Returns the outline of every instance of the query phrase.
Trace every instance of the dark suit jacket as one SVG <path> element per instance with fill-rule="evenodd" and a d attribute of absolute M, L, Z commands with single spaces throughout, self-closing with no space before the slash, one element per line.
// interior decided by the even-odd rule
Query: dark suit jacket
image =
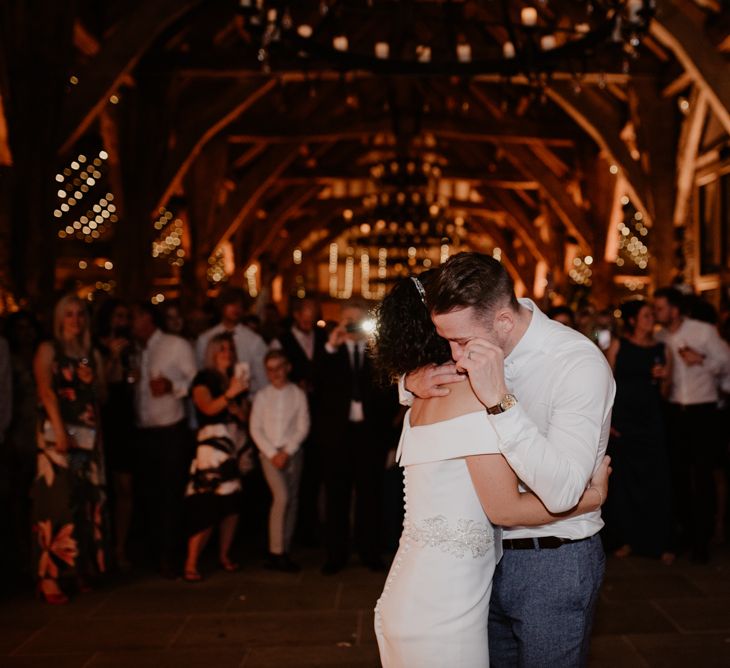
<path fill-rule="evenodd" d="M 326 334 L 321 328 L 314 328 L 314 354 L 311 361 L 308 357 L 289 327 L 279 338 L 282 349 L 287 356 L 292 366 L 290 379 L 293 383 L 300 384 L 303 380 L 307 388 L 312 388 L 316 380 L 315 369 L 321 358 L 325 353 Z"/>
<path fill-rule="evenodd" d="M 353 371 L 347 346 L 343 344 L 336 353 L 329 353 L 325 350 L 316 369 L 316 420 L 320 442 L 326 447 L 337 447 L 341 445 L 348 424 L 352 397 Z M 392 423 L 398 411 L 397 391 L 393 388 L 382 388 L 376 384 L 368 351 L 366 350 L 361 363 L 359 375 L 364 417 L 364 425 L 374 439 L 374 446 L 384 448 L 386 452 L 391 444 L 389 435 L 392 431 Z"/>

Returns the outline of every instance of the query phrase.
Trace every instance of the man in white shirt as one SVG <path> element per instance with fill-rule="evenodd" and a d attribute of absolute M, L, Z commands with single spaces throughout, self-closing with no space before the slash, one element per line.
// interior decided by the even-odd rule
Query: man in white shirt
<path fill-rule="evenodd" d="M 655 319 L 663 328 L 656 337 L 664 343 L 672 360 L 672 382 L 669 399 L 669 443 L 674 499 L 674 521 L 682 530 L 678 540 L 691 547 L 693 560 L 705 563 L 709 558 L 709 546 L 713 530 L 713 468 L 724 468 L 722 431 L 720 427 L 718 405 L 719 396 L 718 385 L 730 375 L 730 349 L 713 325 L 686 317 L 683 312 L 684 297 L 677 289 L 669 287 L 657 290 L 654 294 Z"/>
<path fill-rule="evenodd" d="M 143 497 L 142 509 L 150 546 L 154 552 L 163 575 L 173 577 L 183 555 L 182 508 L 185 486 L 192 453 L 192 439 L 186 422 L 185 403 L 190 385 L 196 373 L 195 357 L 191 345 L 181 337 L 165 333 L 159 328 L 158 313 L 151 304 L 139 303 L 132 308 L 132 332 L 139 346 L 135 388 L 135 411 L 139 437 L 137 458 Z"/>
<path fill-rule="evenodd" d="M 489 414 L 492 430 L 484 436 L 493 439 L 526 488 L 536 493 L 551 512 L 558 513 L 574 508 L 604 455 L 608 439 L 615 387 L 610 368 L 600 350 L 581 334 L 547 318 L 530 299 L 516 300 L 510 277 L 502 265 L 488 255 L 464 252 L 449 259 L 428 289 L 427 303 L 439 334 L 449 341 L 455 365 L 424 369 L 405 377 L 405 387 L 421 398 L 449 393 L 446 384 L 467 378 Z M 504 555 L 495 573 L 490 609 L 489 640 L 491 666 L 585 666 L 592 620 L 606 560 L 598 533 L 603 526 L 600 511 L 532 528 L 513 527 L 504 529 Z"/>
<path fill-rule="evenodd" d="M 198 338 L 196 344 L 196 355 L 198 366 L 202 368 L 207 346 L 212 337 L 220 333 L 227 332 L 232 335 L 236 351 L 237 361 L 248 363 L 250 371 L 250 392 L 252 396 L 267 384 L 263 361 L 267 348 L 263 338 L 241 323 L 243 312 L 243 300 L 240 290 L 232 289 L 222 291 L 219 301 L 221 313 L 221 322 L 201 334 Z"/>

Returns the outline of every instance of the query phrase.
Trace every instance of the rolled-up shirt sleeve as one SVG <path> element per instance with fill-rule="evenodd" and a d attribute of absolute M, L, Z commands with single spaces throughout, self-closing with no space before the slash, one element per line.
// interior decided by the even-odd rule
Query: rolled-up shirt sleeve
<path fill-rule="evenodd" d="M 500 450 L 523 483 L 540 498 L 550 512 L 559 513 L 573 508 L 579 501 L 598 463 L 598 453 L 606 444 L 610 427 L 610 410 L 615 392 L 615 384 L 607 364 L 602 360 L 584 360 L 566 366 L 555 380 L 557 390 L 553 395 L 547 435 L 542 434 L 520 403 L 501 414 L 489 416 L 498 436 Z"/>
<path fill-rule="evenodd" d="M 405 380 L 406 376 L 404 375 L 399 376 L 398 385 L 399 403 L 404 406 L 412 406 L 414 399 L 414 395 L 410 391 L 405 388 Z"/>

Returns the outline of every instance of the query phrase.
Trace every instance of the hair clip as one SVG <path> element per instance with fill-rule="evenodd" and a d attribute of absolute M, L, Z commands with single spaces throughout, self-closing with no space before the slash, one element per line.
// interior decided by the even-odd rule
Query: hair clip
<path fill-rule="evenodd" d="M 424 288 L 420 280 L 415 276 L 410 277 L 414 284 L 419 294 L 422 303 L 426 306 L 426 293 Z"/>

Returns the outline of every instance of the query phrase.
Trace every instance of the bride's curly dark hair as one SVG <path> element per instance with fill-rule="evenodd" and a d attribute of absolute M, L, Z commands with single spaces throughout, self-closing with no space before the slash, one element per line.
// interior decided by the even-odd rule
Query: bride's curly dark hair
<path fill-rule="evenodd" d="M 451 352 L 447 341 L 439 336 L 431 320 L 429 311 L 411 277 L 398 280 L 375 311 L 377 325 L 372 348 L 374 364 L 384 382 L 389 382 L 408 372 L 429 364 L 441 364 L 451 360 Z M 425 287 L 435 275 L 435 270 L 430 270 L 420 274 L 418 278 Z"/>

